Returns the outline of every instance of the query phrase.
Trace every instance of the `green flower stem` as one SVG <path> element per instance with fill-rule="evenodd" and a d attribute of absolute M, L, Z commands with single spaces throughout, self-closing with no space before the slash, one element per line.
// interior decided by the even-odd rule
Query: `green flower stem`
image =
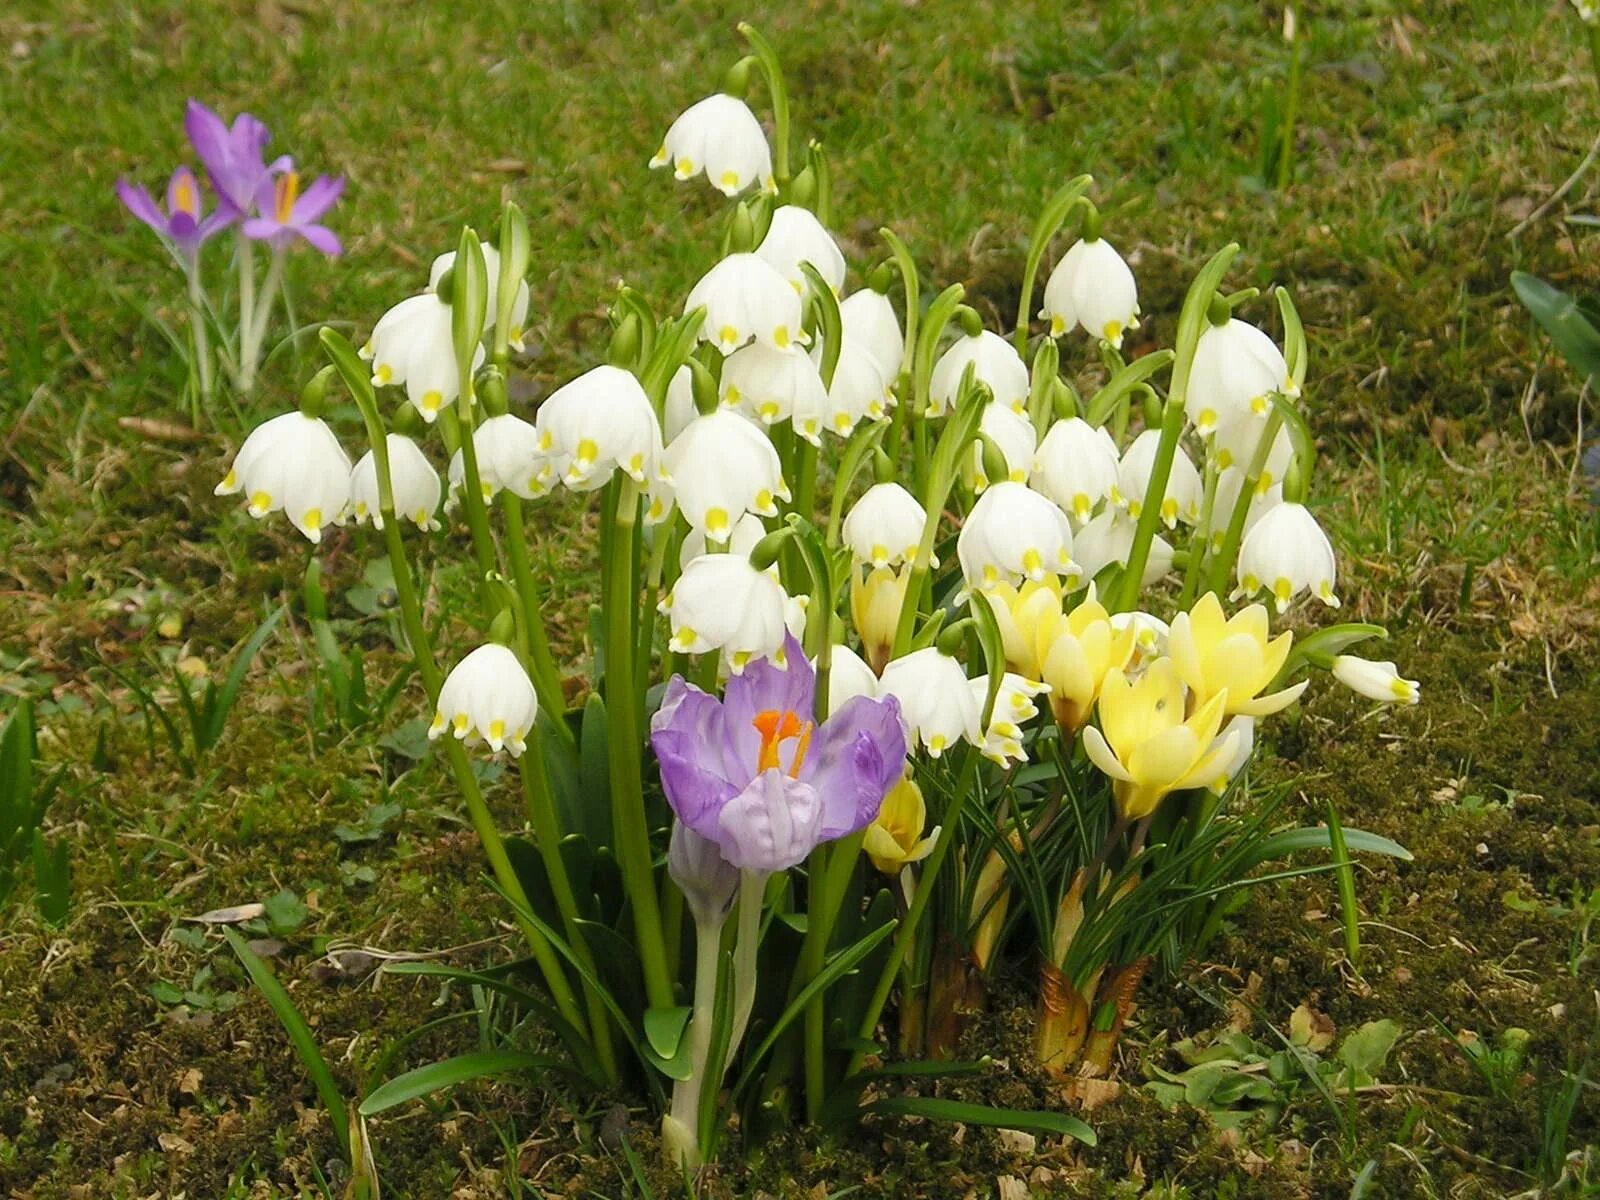
<path fill-rule="evenodd" d="M 726 918 L 705 923 L 696 920 L 696 956 L 693 1012 L 687 1035 L 690 1039 L 690 1076 L 676 1083 L 672 1093 L 671 1115 L 698 1139 L 701 1103 L 708 1090 L 714 1101 L 718 1089 L 705 1087 L 705 1075 L 710 1046 L 711 1029 L 714 1022 L 722 936 Z"/>
<path fill-rule="evenodd" d="M 737 902 L 738 909 L 734 951 L 734 1004 L 732 1030 L 725 1058 L 730 1060 L 737 1051 L 748 1025 L 755 999 L 757 963 L 761 929 L 761 921 L 767 873 L 748 870 L 741 871 Z"/>
<path fill-rule="evenodd" d="M 803 988 L 822 970 L 835 925 L 858 860 L 865 834 L 864 829 L 814 853 L 807 872 L 813 886 L 808 901 L 808 921 L 796 983 Z M 805 1012 L 805 1064 L 807 1121 L 816 1123 L 826 1092 L 825 1008 L 820 994 Z"/>
<path fill-rule="evenodd" d="M 955 840 L 965 806 L 972 790 L 979 754 L 969 746 L 965 760 L 957 778 L 951 803 L 943 815 L 939 838 L 923 869 L 905 919 L 896 930 L 890 951 L 857 1033 L 858 1039 L 871 1042 L 889 995 L 918 933 L 923 914 L 935 889 L 933 885 Z M 865 1057 L 864 1051 L 858 1049 L 852 1052 L 845 1074 L 848 1078 L 860 1069 Z"/>
<path fill-rule="evenodd" d="M 1032 299 L 1038 271 L 1049 243 L 1077 206 L 1086 204 L 1092 212 L 1094 206 L 1082 197 L 1092 182 L 1092 176 L 1082 175 L 1070 181 L 1057 192 L 1046 205 L 1032 233 L 1026 258 L 1017 318 L 1013 338 L 1018 353 L 1026 357 L 1031 316 Z"/>
<path fill-rule="evenodd" d="M 566 706 L 558 671 L 550 646 L 542 614 L 543 603 L 540 591 L 532 573 L 523 519 L 522 500 L 508 490 L 503 490 L 496 500 L 505 525 L 507 551 L 522 611 L 532 677 L 541 705 L 553 718 L 551 723 L 569 744 L 574 740 L 570 729 L 562 717 Z"/>
<path fill-rule="evenodd" d="M 796 438 L 797 444 L 795 451 L 796 473 L 792 509 L 809 523 L 813 520 L 815 512 L 815 494 L 817 478 L 818 456 L 816 446 L 804 439 Z"/>
<path fill-rule="evenodd" d="M 1209 564 L 1207 579 L 1207 590 L 1216 593 L 1219 599 L 1223 599 L 1228 575 L 1236 560 L 1248 518 L 1249 510 L 1264 471 L 1271 448 L 1283 423 L 1283 416 L 1275 404 L 1265 420 L 1260 440 L 1249 464 L 1246 475 L 1226 528 L 1223 545 Z"/>
<path fill-rule="evenodd" d="M 674 992 L 667 964 L 644 801 L 640 760 L 644 744 L 640 731 L 641 706 L 634 667 L 634 621 L 639 592 L 634 553 L 641 492 L 636 482 L 619 471 L 611 485 L 616 494 L 615 517 L 611 528 L 609 568 L 604 606 L 606 629 L 605 697 L 609 729 L 608 743 L 614 839 L 632 914 L 649 1005 L 664 1008 L 674 1005 Z"/>
<path fill-rule="evenodd" d="M 1214 456 L 1208 456 L 1205 466 L 1204 486 L 1200 519 L 1193 532 L 1191 540 L 1191 548 L 1185 567 L 1184 581 L 1178 605 L 1179 610 L 1187 611 L 1193 602 L 1201 575 L 1201 564 L 1209 551 L 1216 495 L 1221 473 Z"/>
<path fill-rule="evenodd" d="M 1113 612 L 1124 612 L 1136 608 L 1149 552 L 1160 520 L 1162 507 L 1184 424 L 1185 416 L 1181 402 L 1169 400 L 1163 412 L 1157 450 L 1128 561 L 1118 582 Z"/>
<path fill-rule="evenodd" d="M 561 827 L 555 810 L 539 736 L 529 737 L 519 768 L 526 806 L 532 823 L 537 844 L 568 943 L 579 960 L 594 974 L 593 956 L 578 920 L 579 909 L 561 849 Z M 583 986 L 590 1038 L 608 1082 L 615 1083 L 619 1076 L 607 1009 L 598 991 L 586 981 Z"/>
<path fill-rule="evenodd" d="M 255 317 L 255 285 L 252 243 L 242 233 L 238 236 L 236 254 L 238 265 L 239 287 L 238 312 L 238 354 L 235 366 L 235 386 L 241 392 L 249 392 L 254 386 L 255 363 L 252 357 L 247 356 L 247 342 Z"/>
<path fill-rule="evenodd" d="M 248 369 L 253 375 L 259 365 L 262 345 L 265 339 L 275 299 L 281 290 L 286 251 L 282 249 L 274 249 L 259 297 L 259 302 L 251 324 L 243 331 L 248 340 L 243 356 L 249 365 Z"/>
<path fill-rule="evenodd" d="M 789 151 L 790 117 L 786 85 L 776 52 L 769 41 L 749 23 L 741 22 L 737 28 L 750 44 L 766 79 L 773 108 L 774 122 L 774 178 L 780 189 L 789 182 Z"/>
<path fill-rule="evenodd" d="M 1280 191 L 1287 187 L 1290 181 L 1294 146 L 1295 128 L 1297 122 L 1300 99 L 1304 37 L 1297 28 L 1291 41 L 1289 76 L 1287 83 L 1283 123 L 1276 167 L 1275 187 Z M 1301 15 L 1296 10 L 1295 17 Z"/>
<path fill-rule="evenodd" d="M 479 572 L 479 590 L 486 623 L 495 616 L 493 595 L 490 585 L 491 578 L 498 573 L 498 558 L 488 520 L 486 503 L 483 493 L 473 437 L 474 425 L 468 393 L 464 391 L 460 412 L 460 447 L 463 463 L 463 481 L 461 495 Z"/>
<path fill-rule="evenodd" d="M 199 268 L 198 251 L 188 264 L 186 270 L 190 311 L 190 327 L 196 384 L 191 411 L 191 425 L 198 431 L 201 427 L 201 406 L 209 408 L 213 398 L 213 383 L 206 310 Z"/>

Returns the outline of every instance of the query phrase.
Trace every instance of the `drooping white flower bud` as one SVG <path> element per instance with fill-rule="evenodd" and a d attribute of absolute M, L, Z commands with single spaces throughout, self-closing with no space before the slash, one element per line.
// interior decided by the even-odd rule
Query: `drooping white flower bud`
<path fill-rule="evenodd" d="M 1095 506 L 1110 495 L 1117 484 L 1119 473 L 1119 458 L 1116 444 L 1105 429 L 1091 426 L 1081 418 L 1074 417 L 1054 422 L 1034 454 L 1031 485 L 1056 503 L 1080 526 L 1089 520 Z"/>
<path fill-rule="evenodd" d="M 535 426 L 510 413 L 485 419 L 473 432 L 473 444 L 483 498 L 487 501 L 503 488 L 524 499 L 536 499 L 549 493 L 557 478 L 550 456 L 541 447 L 541 435 Z M 450 461 L 448 475 L 451 491 L 458 492 L 465 482 L 464 457 L 458 448 Z"/>
<path fill-rule="evenodd" d="M 1358 694 L 1381 703 L 1414 705 L 1420 702 L 1420 686 L 1417 681 L 1402 679 L 1395 664 L 1389 661 L 1372 661 L 1349 655 L 1339 655 L 1334 658 L 1331 670 L 1337 680 Z"/>
<path fill-rule="evenodd" d="M 769 263 L 799 292 L 804 293 L 807 287 L 806 278 L 800 267 L 803 262 L 812 265 L 836 295 L 842 287 L 847 272 L 844 257 L 833 237 L 809 209 L 793 205 L 782 205 L 774 210 L 766 234 L 754 253 Z"/>
<path fill-rule="evenodd" d="M 514 652 L 502 645 L 487 642 L 467 655 L 450 673 L 441 688 L 436 711 L 427 734 L 432 741 L 449 729 L 455 737 L 470 746 L 486 741 L 495 753 L 505 748 L 514 758 L 523 752 L 537 713 L 537 700 L 532 683 Z"/>
<path fill-rule="evenodd" d="M 493 328 L 498 318 L 497 304 L 500 258 L 497 248 L 484 240 L 480 245 L 486 270 L 486 294 L 488 298 L 484 327 L 486 331 Z M 522 336 L 529 306 L 530 293 L 526 280 L 520 280 L 513 304 L 508 344 L 519 352 L 524 348 Z M 454 266 L 457 251 L 450 251 L 435 257 L 430 269 L 428 291 L 435 292 L 444 274 Z"/>
<path fill-rule="evenodd" d="M 962 336 L 942 354 L 933 367 L 930 379 L 928 417 L 943 416 L 955 404 L 957 391 L 969 364 L 973 367 L 975 380 L 989 387 L 993 402 L 1021 412 L 1025 411 L 1031 384 L 1028 367 L 1008 340 L 989 330 L 982 330 L 975 336 Z"/>
<path fill-rule="evenodd" d="M 350 500 L 352 470 L 350 460 L 333 433 L 323 420 L 292 411 L 269 420 L 253 429 L 241 446 L 229 471 L 213 492 L 220 496 L 244 493 L 250 515 L 258 519 L 281 510 L 313 544 L 319 543 L 323 526 L 344 524 Z"/>
<path fill-rule="evenodd" d="M 722 404 L 768 426 L 792 417 L 799 432 L 806 433 L 801 427 L 802 420 L 810 422 L 812 436 L 820 429 L 820 415 L 828 409 L 828 395 L 813 359 L 796 347 L 781 352 L 757 340 L 733 352 L 723 364 L 720 386 Z"/>
<path fill-rule="evenodd" d="M 1334 593 L 1337 561 L 1330 541 L 1310 512 L 1302 504 L 1285 502 L 1272 507 L 1259 520 L 1241 545 L 1237 567 L 1238 585 L 1232 597 L 1252 597 L 1263 588 L 1271 592 L 1278 612 L 1286 610 L 1294 596 L 1303 590 L 1311 592 L 1327 606 L 1338 607 L 1340 602 Z"/>
<path fill-rule="evenodd" d="M 673 652 L 699 654 L 725 650 L 733 673 L 741 673 L 750 659 L 777 656 L 784 646 L 786 594 L 774 578 L 755 568 L 745 556 L 728 553 L 708 553 L 690 562 L 667 597 L 660 604 L 660 610 L 668 616 L 672 632 L 669 647 Z"/>
<path fill-rule="evenodd" d="M 677 180 L 689 180 L 703 171 L 708 181 L 725 195 L 732 197 L 753 183 L 770 192 L 773 186 L 770 150 L 759 122 L 743 100 L 719 92 L 692 105 L 676 118 L 649 164 L 652 169 L 671 164 Z"/>
<path fill-rule="evenodd" d="M 441 525 L 436 516 L 442 496 L 441 481 L 435 468 L 412 439 L 403 435 L 391 433 L 385 436 L 395 514 L 412 521 L 422 531 L 438 530 Z M 374 453 L 369 449 L 356 463 L 351 476 L 352 511 L 358 523 L 365 523 L 369 518 L 376 529 L 384 529 Z"/>
<path fill-rule="evenodd" d="M 600 365 L 561 386 L 542 403 L 536 418 L 540 450 L 549 456 L 553 471 L 573 491 L 590 491 L 604 486 L 617 468 L 642 485 L 654 475 L 662 452 L 661 427 L 652 404 L 635 376 L 618 366 Z"/>
<path fill-rule="evenodd" d="M 1073 541 L 1070 525 L 1064 513 L 1052 502 L 1020 483 L 1005 482 L 991 486 L 978 499 L 958 535 L 957 550 L 967 588 L 975 590 L 1003 582 L 1015 584 L 1024 578 L 1038 582 L 1050 575 L 1076 576 L 1079 570 L 1072 557 Z"/>
<path fill-rule="evenodd" d="M 453 402 L 460 396 L 460 373 L 454 348 L 451 307 L 445 300 L 430 291 L 403 300 L 381 316 L 360 356 L 371 361 L 373 386 L 405 385 L 408 399 L 428 424 L 433 423 L 444 406 Z M 472 367 L 475 371 L 486 356 L 481 344 L 475 351 Z"/>
<path fill-rule="evenodd" d="M 734 253 L 717 263 L 695 284 L 684 305 L 685 314 L 703 306 L 706 314 L 699 332 L 699 340 L 711 342 L 726 355 L 753 338 L 776 350 L 786 350 L 806 339 L 802 326 L 801 296 L 773 266 L 753 253 Z"/>
<path fill-rule="evenodd" d="M 678 504 L 692 528 L 703 530 L 711 540 L 727 539 L 735 523 L 748 511 L 764 516 L 777 516 L 776 499 L 789 500 L 790 492 L 782 477 L 778 453 L 759 426 L 734 411 L 721 410 L 693 419 L 664 452 L 664 468 L 672 483 Z"/>
<path fill-rule="evenodd" d="M 886 482 L 873 485 L 859 497 L 845 517 L 841 528 L 842 538 L 858 562 L 870 563 L 874 568 L 892 566 L 914 559 L 926 524 L 926 513 L 922 505 L 900 483 Z"/>
<path fill-rule="evenodd" d="M 1299 394 L 1281 352 L 1269 336 L 1258 328 L 1238 319 L 1230 319 L 1220 326 L 1207 323 L 1197 342 L 1185 402 L 1186 412 L 1199 434 L 1208 435 L 1227 419 L 1248 414 L 1263 418 L 1271 408 L 1270 394 L 1280 392 L 1291 397 Z"/>
<path fill-rule="evenodd" d="M 1123 454 L 1118 471 L 1118 481 L 1111 495 L 1112 501 L 1136 519 L 1140 516 L 1155 464 L 1160 442 L 1160 430 L 1148 429 L 1139 435 Z M 1180 444 L 1175 451 L 1160 511 L 1161 521 L 1171 530 L 1179 520 L 1192 524 L 1199 520 L 1203 489 L 1199 473 Z"/>
<path fill-rule="evenodd" d="M 879 680 L 879 697 L 894 696 L 899 701 L 901 714 L 910 732 L 912 745 L 924 748 L 930 757 L 937 758 L 956 741 L 963 738 L 975 746 L 982 745 L 981 700 L 975 697 L 960 662 L 935 647 L 928 647 L 889 662 Z"/>
<path fill-rule="evenodd" d="M 1026 483 L 1031 468 L 1037 443 L 1037 433 L 1028 417 L 1007 406 L 990 403 L 981 414 L 979 432 L 990 439 L 998 449 L 1007 471 L 1006 480 L 1015 483 Z M 974 490 L 981 492 L 991 484 L 985 469 L 983 445 L 980 441 L 973 449 Z"/>
<path fill-rule="evenodd" d="M 853 293 L 840 302 L 840 314 L 845 342 L 856 341 L 865 347 L 878 362 L 883 377 L 892 386 L 899 375 L 904 355 L 904 335 L 897 315 L 888 297 L 870 288 L 863 288 Z"/>
<path fill-rule="evenodd" d="M 1076 241 L 1056 265 L 1046 284 L 1040 317 L 1050 322 L 1050 336 L 1060 336 L 1075 325 L 1119 348 L 1125 331 L 1138 326 L 1139 307 L 1135 277 L 1123 258 L 1105 239 Z"/>

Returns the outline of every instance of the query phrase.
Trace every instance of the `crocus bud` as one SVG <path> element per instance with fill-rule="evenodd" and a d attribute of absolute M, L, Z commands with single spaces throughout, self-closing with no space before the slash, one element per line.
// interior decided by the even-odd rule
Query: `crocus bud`
<path fill-rule="evenodd" d="M 668 873 L 681 890 L 698 927 L 714 927 L 725 918 L 739 883 L 739 871 L 723 858 L 717 843 L 699 835 L 679 821 L 674 821 L 670 837 L 667 859 Z"/>
<path fill-rule="evenodd" d="M 1348 655 L 1338 655 L 1333 660 L 1332 673 L 1337 680 L 1359 694 L 1382 703 L 1414 705 L 1420 702 L 1420 686 L 1418 682 L 1401 678 L 1393 661 L 1375 662 Z"/>
<path fill-rule="evenodd" d="M 859 570 L 853 573 L 851 595 L 852 622 L 863 645 L 865 657 L 874 670 L 881 673 L 889 660 L 906 592 L 909 570 L 897 571 L 886 566 L 862 575 Z"/>
<path fill-rule="evenodd" d="M 926 820 L 926 808 L 922 791 L 908 772 L 885 796 L 876 819 L 865 831 L 862 847 L 876 869 L 887 875 L 897 875 L 908 865 L 922 860 L 932 852 L 940 831 L 938 825 L 923 837 Z"/>

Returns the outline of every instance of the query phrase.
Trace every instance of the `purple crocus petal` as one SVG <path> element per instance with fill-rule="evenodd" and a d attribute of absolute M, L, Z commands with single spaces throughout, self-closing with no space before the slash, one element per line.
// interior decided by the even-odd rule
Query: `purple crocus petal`
<path fill-rule="evenodd" d="M 185 112 L 185 129 L 218 198 L 219 203 L 241 213 L 248 211 L 258 186 L 269 169 L 261 162 L 265 146 L 270 136 L 264 124 L 249 114 L 239 114 L 230 130 L 218 114 L 191 98 Z"/>
<path fill-rule="evenodd" d="M 173 214 L 168 218 L 167 231 L 174 242 L 185 252 L 191 252 L 199 245 L 201 238 L 199 226 L 192 215 L 181 211 Z"/>
<path fill-rule="evenodd" d="M 284 230 L 285 226 L 270 217 L 253 217 L 245 220 L 240 228 L 245 236 L 255 241 L 267 241 L 273 239 Z"/>
<path fill-rule="evenodd" d="M 802 861 L 817 844 L 823 805 L 815 789 L 776 770 L 766 770 L 729 801 L 719 811 L 716 839 L 726 862 L 741 869 L 765 872 L 784 870 Z"/>
<path fill-rule="evenodd" d="M 650 741 L 659 763 L 663 788 L 669 804 L 684 823 L 703 837 L 719 840 L 717 817 L 719 810 L 748 783 L 755 766 L 753 757 L 743 778 L 731 781 L 722 751 L 724 715 L 720 703 L 714 698 L 675 675 L 668 685 L 662 704 L 652 720 Z"/>
<path fill-rule="evenodd" d="M 338 236 L 325 226 L 317 224 L 295 227 L 295 231 L 314 248 L 325 255 L 334 257 L 342 254 L 342 245 Z"/>
<path fill-rule="evenodd" d="M 761 736 L 754 726 L 755 717 L 764 712 L 793 712 L 800 721 L 810 720 L 814 709 L 816 676 L 798 641 L 791 634 L 786 640 L 784 667 L 769 659 L 758 659 L 749 663 L 741 674 L 730 677 L 725 688 L 726 729 L 731 753 L 740 761 L 756 762 L 759 757 Z"/>
<path fill-rule="evenodd" d="M 824 799 L 819 841 L 832 840 L 863 829 L 876 818 L 884 796 L 903 774 L 908 741 L 898 702 L 893 696 L 880 700 L 857 695 L 845 703 L 817 731 L 799 776 Z"/>
<path fill-rule="evenodd" d="M 168 232 L 166 219 L 158 207 L 154 198 L 144 186 L 131 184 L 125 180 L 119 180 L 115 186 L 116 193 L 123 204 L 136 218 L 163 236 Z"/>
<path fill-rule="evenodd" d="M 225 207 L 219 207 L 200 222 L 198 233 L 198 240 L 202 242 L 231 225 L 239 219 L 239 214 Z"/>
<path fill-rule="evenodd" d="M 301 194 L 293 206 L 289 223 L 297 225 L 308 225 L 318 219 L 337 202 L 345 186 L 345 178 L 323 175 L 316 178 Z"/>

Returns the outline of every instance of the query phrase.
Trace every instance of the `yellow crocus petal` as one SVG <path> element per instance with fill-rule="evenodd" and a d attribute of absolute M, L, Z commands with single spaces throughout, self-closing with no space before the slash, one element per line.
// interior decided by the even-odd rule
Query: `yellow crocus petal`
<path fill-rule="evenodd" d="M 1228 693 L 1224 690 L 1219 692 L 1209 700 L 1186 721 L 1187 727 L 1194 731 L 1201 744 L 1206 745 L 1213 741 L 1228 711 Z"/>
<path fill-rule="evenodd" d="M 1085 727 L 1082 732 L 1084 748 L 1089 758 L 1099 770 L 1111 779 L 1124 782 L 1132 782 L 1132 777 L 1113 752 L 1099 729 L 1091 725 Z"/>
<path fill-rule="evenodd" d="M 1252 699 L 1245 703 L 1232 705 L 1232 711 L 1236 714 L 1257 717 L 1267 716 L 1283 710 L 1296 701 L 1309 684 L 1309 679 L 1285 689 Z"/>
<path fill-rule="evenodd" d="M 1195 634 L 1196 617 L 1188 613 L 1178 613 L 1173 620 L 1169 630 L 1167 650 L 1185 684 L 1198 694 L 1206 694 L 1207 690 L 1202 656 Z M 1207 593 L 1207 599 L 1215 599 L 1213 594 Z"/>
<path fill-rule="evenodd" d="M 1222 769 L 1227 766 L 1237 747 L 1242 734 L 1235 729 L 1218 741 L 1212 749 L 1198 759 L 1194 764 L 1173 786 L 1171 790 L 1178 790 L 1214 784 L 1221 775 Z"/>
<path fill-rule="evenodd" d="M 864 832 L 862 847 L 876 869 L 885 874 L 897 874 L 904 860 L 902 848 L 884 828 L 876 823 L 868 826 Z"/>
<path fill-rule="evenodd" d="M 1264 671 L 1265 644 L 1247 633 L 1231 633 L 1214 646 L 1205 658 L 1206 686 L 1203 690 L 1204 699 L 1225 688 L 1241 702 L 1246 701 L 1271 679 Z"/>
<path fill-rule="evenodd" d="M 1205 745 L 1188 726 L 1177 726 L 1161 733 L 1135 747 L 1126 760 L 1126 767 L 1135 782 L 1143 787 L 1163 792 L 1172 790 L 1201 757 Z"/>
<path fill-rule="evenodd" d="M 1276 677 L 1286 661 L 1292 645 L 1293 633 L 1286 631 L 1267 645 L 1264 660 L 1264 669 L 1269 680 Z"/>
<path fill-rule="evenodd" d="M 1219 600 L 1215 593 L 1207 592 L 1190 610 L 1188 617 L 1197 645 L 1213 645 L 1222 636 L 1227 623 Z"/>

